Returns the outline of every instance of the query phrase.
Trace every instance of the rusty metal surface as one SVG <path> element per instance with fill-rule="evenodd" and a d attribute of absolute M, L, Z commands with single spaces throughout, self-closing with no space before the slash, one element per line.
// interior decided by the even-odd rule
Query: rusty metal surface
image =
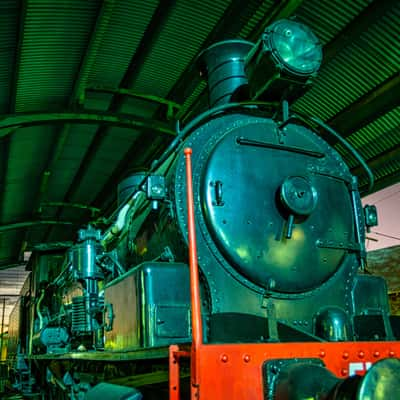
<path fill-rule="evenodd" d="M 140 315 L 140 311 L 138 306 L 139 302 L 137 291 L 136 278 L 135 274 L 126 274 L 123 279 L 114 284 L 107 286 L 105 293 L 105 304 L 112 304 L 114 317 L 112 330 L 105 333 L 105 350 L 112 351 L 116 351 L 124 349 L 133 349 L 140 346 L 139 329 Z"/>
<path fill-rule="evenodd" d="M 160 347 L 175 343 L 181 343 L 190 342 L 191 338 L 190 329 L 190 303 L 188 270 L 186 264 L 178 263 L 147 262 L 142 264 L 113 281 L 105 289 L 105 305 L 108 310 L 112 309 L 113 318 L 112 329 L 105 332 L 105 350 L 110 351 L 132 350 L 137 348 Z"/>

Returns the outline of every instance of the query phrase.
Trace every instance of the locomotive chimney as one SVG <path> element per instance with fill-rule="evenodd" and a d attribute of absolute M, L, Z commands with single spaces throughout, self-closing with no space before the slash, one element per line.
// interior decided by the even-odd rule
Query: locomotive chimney
<path fill-rule="evenodd" d="M 253 43 L 242 40 L 228 40 L 214 44 L 203 51 L 199 56 L 197 61 L 201 74 L 208 81 L 209 93 L 209 104 L 210 108 L 231 102 L 249 98 L 245 94 L 247 91 L 248 81 L 244 69 L 245 58 L 254 45 Z"/>

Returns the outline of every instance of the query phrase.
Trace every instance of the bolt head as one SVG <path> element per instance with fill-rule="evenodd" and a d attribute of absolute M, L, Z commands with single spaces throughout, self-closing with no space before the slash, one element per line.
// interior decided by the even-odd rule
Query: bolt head
<path fill-rule="evenodd" d="M 226 354 L 222 354 L 220 357 L 220 360 L 224 363 L 226 363 L 228 360 L 228 356 Z"/>

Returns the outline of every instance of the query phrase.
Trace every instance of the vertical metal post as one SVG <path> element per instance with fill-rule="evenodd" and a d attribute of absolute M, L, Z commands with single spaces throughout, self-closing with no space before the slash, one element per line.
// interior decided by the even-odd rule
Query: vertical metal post
<path fill-rule="evenodd" d="M 199 390 L 199 378 L 198 376 L 200 364 L 199 352 L 198 350 L 203 341 L 202 334 L 201 304 L 198 266 L 197 259 L 196 237 L 195 226 L 194 204 L 193 195 L 192 172 L 191 158 L 192 149 L 190 148 L 185 148 L 184 153 L 186 161 L 187 198 L 188 220 L 189 261 L 190 267 L 191 307 L 192 305 L 192 346 L 191 369 L 191 396 L 192 400 L 197 399 Z"/>
<path fill-rule="evenodd" d="M 289 104 L 287 100 L 283 100 L 282 103 L 282 122 L 284 123 L 288 121 L 289 117 Z"/>
<path fill-rule="evenodd" d="M 2 318 L 1 327 L 1 332 L 0 357 L 0 362 L 2 359 L 3 349 L 3 345 L 4 327 L 5 309 L 6 302 L 6 298 L 4 297 L 3 297 Z"/>
<path fill-rule="evenodd" d="M 180 400 L 180 382 L 179 378 L 180 370 L 179 359 L 177 356 L 177 352 L 179 351 L 179 347 L 176 345 L 171 345 L 169 348 L 169 400 Z"/>

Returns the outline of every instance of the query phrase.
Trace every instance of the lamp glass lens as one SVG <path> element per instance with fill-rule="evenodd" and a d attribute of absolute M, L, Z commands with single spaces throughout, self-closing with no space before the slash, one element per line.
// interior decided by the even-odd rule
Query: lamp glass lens
<path fill-rule="evenodd" d="M 321 65 L 322 57 L 322 48 L 317 38 L 309 28 L 302 24 L 293 21 L 283 20 L 277 23 L 273 28 L 271 34 L 272 47 L 275 52 L 274 54 L 278 57 L 280 62 L 291 72 L 308 75 L 317 71 Z"/>

